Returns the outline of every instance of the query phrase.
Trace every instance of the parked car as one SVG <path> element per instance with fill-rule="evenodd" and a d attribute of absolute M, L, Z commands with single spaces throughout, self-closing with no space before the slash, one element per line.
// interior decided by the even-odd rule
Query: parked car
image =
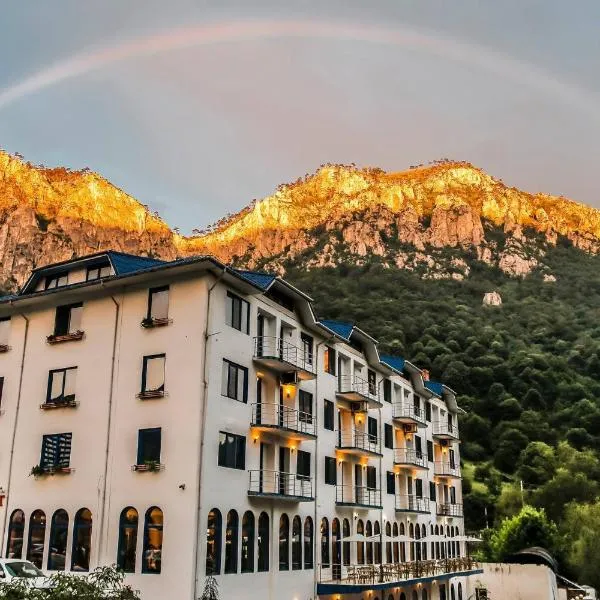
<path fill-rule="evenodd" d="M 29 561 L 20 559 L 0 559 L 0 585 L 18 579 L 26 579 L 28 584 L 32 587 L 39 588 L 43 588 L 49 585 L 50 579 L 37 567 Z"/>

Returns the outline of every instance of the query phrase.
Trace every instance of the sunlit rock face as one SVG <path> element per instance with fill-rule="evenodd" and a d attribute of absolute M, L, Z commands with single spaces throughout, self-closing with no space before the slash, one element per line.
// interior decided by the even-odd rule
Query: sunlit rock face
<path fill-rule="evenodd" d="M 167 259 L 195 254 L 213 254 L 224 260 L 249 267 L 266 267 L 282 273 L 291 261 L 312 268 L 351 262 L 361 264 L 375 257 L 388 266 L 417 270 L 425 277 L 461 279 L 469 275 L 469 266 L 463 255 L 497 266 L 512 276 L 524 276 L 543 262 L 544 246 L 555 244 L 559 236 L 566 236 L 577 248 L 596 253 L 600 248 L 600 211 L 565 199 L 539 194 L 533 195 L 509 187 L 468 163 L 445 161 L 396 173 L 331 164 L 293 183 L 280 186 L 272 196 L 256 201 L 235 215 L 224 218 L 205 233 L 190 237 L 179 236 L 141 203 L 93 172 L 37 167 L 0 151 L 0 287 L 13 291 L 34 267 L 109 248 Z"/>

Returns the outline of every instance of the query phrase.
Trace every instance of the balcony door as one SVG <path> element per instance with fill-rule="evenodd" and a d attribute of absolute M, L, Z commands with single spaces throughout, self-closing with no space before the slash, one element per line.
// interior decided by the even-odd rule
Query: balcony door
<path fill-rule="evenodd" d="M 355 464 L 355 501 L 358 505 L 362 503 L 362 466 L 359 464 Z"/>
<path fill-rule="evenodd" d="M 265 316 L 259 312 L 257 319 L 257 350 L 256 355 L 261 358 L 263 354 L 263 347 L 265 331 Z"/>
<path fill-rule="evenodd" d="M 290 448 L 284 447 L 279 447 L 279 494 L 286 494 L 290 491 L 289 488 L 291 482 L 290 469 Z"/>

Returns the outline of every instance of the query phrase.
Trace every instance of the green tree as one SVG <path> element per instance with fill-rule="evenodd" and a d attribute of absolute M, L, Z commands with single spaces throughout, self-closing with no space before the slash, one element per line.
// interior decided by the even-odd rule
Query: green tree
<path fill-rule="evenodd" d="M 554 449 L 545 443 L 544 442 L 530 442 L 526 448 L 520 453 L 517 475 L 522 479 L 525 484 L 537 486 L 542 484 L 551 479 L 554 474 L 556 467 L 556 459 Z"/>

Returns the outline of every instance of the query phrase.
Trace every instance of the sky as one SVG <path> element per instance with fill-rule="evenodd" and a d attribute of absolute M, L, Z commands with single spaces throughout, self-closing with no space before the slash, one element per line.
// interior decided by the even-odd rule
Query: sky
<path fill-rule="evenodd" d="M 600 207 L 600 191 L 596 174 L 600 156 L 600 2 L 596 0 L 457 0 L 127 0 L 40 0 L 5 4 L 0 19 L 0 148 L 38 164 L 93 169 L 162 215 L 171 226 L 190 233 L 273 192 L 278 185 L 314 171 L 323 163 L 353 163 L 396 171 L 444 157 L 471 162 L 507 183 L 528 191 L 553 193 Z"/>

